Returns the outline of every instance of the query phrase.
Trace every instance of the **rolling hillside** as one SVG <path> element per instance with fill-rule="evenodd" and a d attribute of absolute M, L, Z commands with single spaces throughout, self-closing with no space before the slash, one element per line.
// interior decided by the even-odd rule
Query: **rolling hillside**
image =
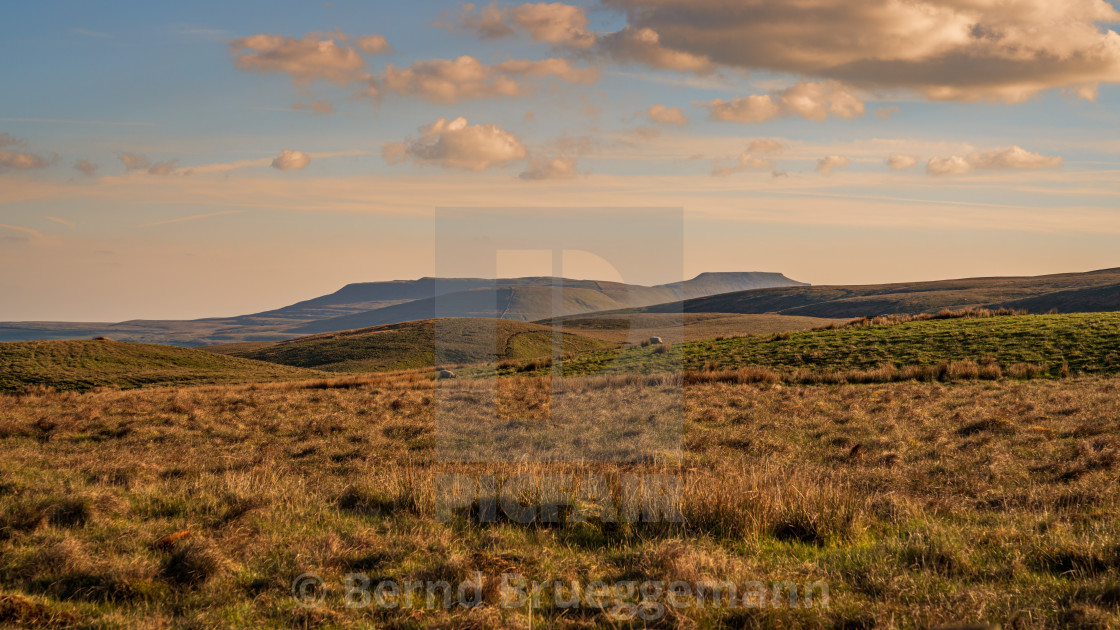
<path fill-rule="evenodd" d="M 744 291 L 693 299 L 638 309 L 639 312 L 733 313 L 756 314 L 768 313 L 829 318 L 845 318 L 891 314 L 914 314 L 961 308 L 1011 306 L 1041 313 L 1057 308 L 1060 312 L 1093 312 L 1117 310 L 1120 305 L 1116 290 L 1120 281 L 1120 268 L 1093 272 L 1029 277 L 982 278 L 876 285 L 793 287 Z"/>
<path fill-rule="evenodd" d="M 579 315 L 537 322 L 546 325 L 558 322 L 564 331 L 617 343 L 637 343 L 654 336 L 663 338 L 666 342 L 673 343 L 722 337 L 789 332 L 824 327 L 847 320 L 775 315 L 708 313 L 669 314 L 655 313 L 634 313 L 614 316 L 595 316 Z"/>
<path fill-rule="evenodd" d="M 565 373 L 576 375 L 615 371 L 657 372 L 672 366 L 689 370 L 741 368 L 747 366 L 764 366 L 784 373 L 799 370 L 870 370 L 887 363 L 900 367 L 915 365 L 926 366 L 961 360 L 990 361 L 1005 367 L 1021 364 L 1040 365 L 1045 372 L 1056 375 L 1064 363 L 1073 372 L 1112 374 L 1120 372 L 1120 313 L 1091 313 L 1085 314 L 1005 316 L 973 319 L 940 319 L 864 327 L 849 327 L 686 343 L 674 347 L 672 352 L 659 352 L 657 348 L 634 348 L 621 351 L 592 352 L 577 356 L 565 363 Z"/>
<path fill-rule="evenodd" d="M 1025 310 L 1032 312 L 1047 312 L 1051 310 L 1055 310 L 1060 313 L 1093 312 L 1105 312 L 1120 311 L 1120 283 L 1103 286 L 1054 292 L 1040 296 L 1009 301 L 997 306 Z"/>
<path fill-rule="evenodd" d="M 429 367 L 439 364 L 478 363 L 506 359 L 525 359 L 549 355 L 552 349 L 553 333 L 551 328 L 529 323 L 479 318 L 461 318 L 408 322 L 370 328 L 310 336 L 264 345 L 235 344 L 229 347 L 217 346 L 207 350 L 268 362 L 334 372 L 367 372 Z M 566 333 L 562 339 L 565 352 L 578 352 L 608 347 L 609 342 Z"/>
<path fill-rule="evenodd" d="M 14 392 L 37 386 L 48 386 L 60 390 L 84 390 L 104 386 L 127 388 L 161 385 L 187 385 L 236 383 L 307 379 L 322 377 L 319 372 L 216 354 L 194 349 L 103 340 L 80 341 L 45 341 L 0 343 L 0 392 Z"/>

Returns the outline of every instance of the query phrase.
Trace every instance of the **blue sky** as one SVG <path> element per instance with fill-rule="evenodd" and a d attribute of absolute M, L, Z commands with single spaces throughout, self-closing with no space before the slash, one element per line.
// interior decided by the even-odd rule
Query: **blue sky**
<path fill-rule="evenodd" d="M 1113 3 L 1077 0 L 1057 6 L 1047 0 L 979 1 L 970 13 L 945 0 L 920 0 L 933 23 L 892 0 L 876 0 L 824 17 L 806 1 L 743 0 L 734 12 L 715 0 L 668 0 L 675 13 L 662 15 L 645 0 L 606 0 L 602 3 L 504 4 L 337 2 L 27 3 L 7 7 L 0 34 L 6 65 L 0 103 L 0 203 L 0 320 L 106 320 L 229 315 L 271 308 L 331 291 L 348 282 L 418 277 L 434 272 L 433 209 L 442 206 L 668 206 L 684 208 L 685 277 L 705 271 L 777 271 L 814 284 L 885 282 L 979 275 L 1060 272 L 1117 266 L 1120 194 L 1120 46 Z M 435 64 L 469 55 L 484 79 Z M 391 50 L 358 43 L 369 35 L 383 35 Z M 609 269 L 580 268 L 567 275 L 609 275 Z M 79 159 L 97 167 L 89 175 L 74 169 Z M 330 42 L 329 56 L 313 53 L 321 42 Z M 654 105 L 674 114 L 655 120 Z"/>

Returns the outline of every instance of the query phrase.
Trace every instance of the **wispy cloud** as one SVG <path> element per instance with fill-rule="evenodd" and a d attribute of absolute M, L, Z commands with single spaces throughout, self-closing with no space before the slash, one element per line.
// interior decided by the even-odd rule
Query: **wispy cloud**
<path fill-rule="evenodd" d="M 659 74 L 644 72 L 635 72 L 616 70 L 608 70 L 604 74 L 611 76 L 616 76 L 676 87 L 682 87 L 738 93 L 745 93 L 751 90 L 750 86 L 731 81 L 720 75 L 700 76 L 691 76 L 687 75 L 681 76 Z"/>
<path fill-rule="evenodd" d="M 75 227 L 75 223 L 71 221 L 64 219 L 52 216 L 45 216 L 46 219 L 55 223 L 66 226 L 71 228 Z"/>
<path fill-rule="evenodd" d="M 272 165 L 274 157 L 261 158 L 224 163 L 218 163 L 180 169 L 182 174 L 200 175 L 227 172 L 250 167 L 266 167 Z M 311 153 L 306 153 L 310 158 L 318 160 L 323 159 L 368 155 L 372 155 L 370 151 L 358 150 L 348 150 L 350 151 Z"/>
<path fill-rule="evenodd" d="M 234 34 L 229 31 L 190 24 L 180 24 L 175 27 L 175 32 L 181 35 L 213 41 L 229 41 L 234 38 Z"/>
<path fill-rule="evenodd" d="M 69 30 L 73 33 L 99 39 L 114 39 L 113 35 L 107 33 L 90 30 L 82 28 L 72 28 Z"/>
<path fill-rule="evenodd" d="M 212 213 L 194 215 L 145 224 L 140 227 L 150 227 L 187 222 L 192 221 L 199 220 L 221 216 L 241 213 L 241 210 L 231 210 Z"/>
<path fill-rule="evenodd" d="M 6 224 L 0 224 L 0 228 L 11 230 L 27 234 L 36 239 L 44 237 L 42 233 L 34 229 Z"/>
<path fill-rule="evenodd" d="M 156 123 L 146 122 L 120 121 L 81 120 L 73 119 L 26 118 L 25 118 L 1 117 L 0 121 L 11 122 L 59 124 L 107 125 L 116 126 L 156 126 Z"/>

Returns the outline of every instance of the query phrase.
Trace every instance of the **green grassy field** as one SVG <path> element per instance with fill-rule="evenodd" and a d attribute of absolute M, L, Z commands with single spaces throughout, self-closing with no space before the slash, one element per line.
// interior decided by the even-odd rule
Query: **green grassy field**
<path fill-rule="evenodd" d="M 303 337 L 270 344 L 236 344 L 227 349 L 221 346 L 209 349 L 216 352 L 231 352 L 236 356 L 279 364 L 337 372 L 372 372 L 431 367 L 437 364 L 466 364 L 511 359 L 526 359 L 548 355 L 552 352 L 553 329 L 540 325 L 513 321 L 477 318 L 454 318 L 401 323 L 363 329 Z M 562 343 L 565 352 L 580 352 L 607 347 L 609 342 L 572 334 L 565 334 Z"/>
<path fill-rule="evenodd" d="M 1120 313 L 1097 314 L 1036 315 L 965 319 L 932 320 L 857 328 L 841 328 L 690 342 L 673 346 L 669 352 L 653 347 L 583 353 L 564 362 L 565 375 L 585 375 L 616 371 L 647 373 L 681 367 L 687 370 L 734 369 L 749 366 L 765 366 L 784 373 L 802 369 L 823 370 L 869 370 L 888 363 L 898 366 L 927 365 L 966 360 L 995 363 L 1004 367 L 1020 364 L 1042 365 L 1044 371 L 1056 376 L 1066 363 L 1073 373 L 1099 374 L 1120 372 Z"/>
<path fill-rule="evenodd" d="M 547 325 L 558 322 L 564 331 L 621 344 L 628 342 L 635 343 L 656 335 L 672 343 L 714 338 L 722 336 L 738 336 L 796 331 L 822 327 L 848 320 L 841 320 L 764 314 L 708 313 L 667 314 L 661 313 L 631 313 L 607 316 L 576 316 L 538 322 Z"/>
<path fill-rule="evenodd" d="M 82 341 L 51 341 L 0 343 L 0 391 L 17 391 L 37 386 L 51 387 L 60 390 L 85 390 L 97 387 L 113 387 L 130 388 L 154 385 L 173 385 L 210 384 L 301 379 L 312 379 L 323 375 L 318 372 L 178 347 L 130 343 L 105 340 Z"/>

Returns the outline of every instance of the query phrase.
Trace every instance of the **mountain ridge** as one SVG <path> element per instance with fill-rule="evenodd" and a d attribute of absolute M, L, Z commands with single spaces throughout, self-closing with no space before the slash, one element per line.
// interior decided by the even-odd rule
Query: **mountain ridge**
<path fill-rule="evenodd" d="M 946 309 L 1016 307 L 1038 312 L 1047 312 L 1053 309 L 1066 313 L 1120 310 L 1120 294 L 1108 291 L 1110 286 L 1120 288 L 1120 267 L 1080 273 L 1067 273 L 1036 276 L 996 276 L 903 283 L 772 288 L 728 293 L 640 308 L 639 312 L 657 312 L 773 314 L 839 318 L 934 312 Z"/>
<path fill-rule="evenodd" d="M 104 336 L 127 341 L 192 346 L 245 342 L 278 341 L 305 334 L 323 333 L 438 317 L 465 317 L 478 316 L 532 321 L 560 314 L 574 314 L 624 307 L 643 306 L 673 301 L 695 294 L 706 295 L 732 287 L 741 289 L 771 286 L 804 286 L 778 273 L 767 272 L 709 272 L 687 281 L 654 286 L 632 285 L 617 282 L 532 276 L 500 279 L 423 277 L 419 279 L 347 284 L 334 292 L 275 309 L 240 316 L 179 320 L 132 320 L 114 323 L 54 322 L 0 322 L 0 341 L 67 340 Z M 554 286 L 563 286 L 563 302 L 558 311 L 554 308 L 551 291 Z"/>

